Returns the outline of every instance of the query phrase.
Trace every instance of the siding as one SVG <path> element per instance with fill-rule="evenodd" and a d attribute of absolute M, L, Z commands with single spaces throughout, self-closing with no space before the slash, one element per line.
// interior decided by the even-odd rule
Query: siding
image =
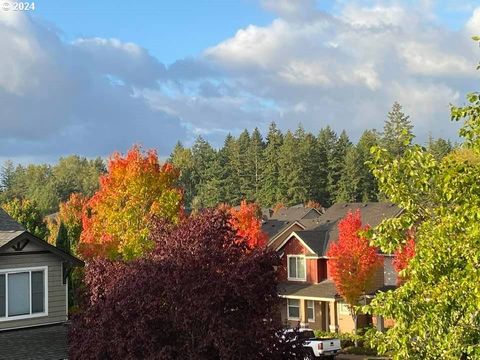
<path fill-rule="evenodd" d="M 62 322 L 66 321 L 67 316 L 66 311 L 66 285 L 63 284 L 62 269 L 62 262 L 54 254 L 31 254 L 33 255 L 0 256 L 0 270 L 41 266 L 48 266 L 48 316 L 28 319 L 5 321 L 0 321 L 0 330 L 23 327 Z"/>
<path fill-rule="evenodd" d="M 284 253 L 281 259 L 281 263 L 278 269 L 278 278 L 280 282 L 288 281 L 287 263 L 288 259 L 287 255 L 305 255 L 309 253 L 300 242 L 293 236 L 286 244 L 283 248 Z M 309 275 L 307 272 L 307 281 Z M 308 265 L 306 270 L 308 273 Z"/>

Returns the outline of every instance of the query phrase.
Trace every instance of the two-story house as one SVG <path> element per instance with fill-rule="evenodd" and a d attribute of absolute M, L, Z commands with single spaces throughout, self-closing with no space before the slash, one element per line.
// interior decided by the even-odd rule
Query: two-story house
<path fill-rule="evenodd" d="M 293 327 L 299 324 L 318 330 L 347 332 L 353 330 L 354 325 L 347 306 L 338 294 L 334 284 L 329 275 L 327 254 L 330 244 L 338 239 L 338 222 L 351 211 L 360 209 L 363 224 L 376 226 L 384 219 L 397 216 L 400 212 L 399 208 L 390 203 L 371 203 L 342 203 L 336 204 L 329 208 L 320 217 L 301 222 L 303 229 L 296 229 L 283 236 L 283 241 L 270 241 L 269 246 L 277 251 L 281 258 L 281 265 L 278 270 L 278 275 L 280 280 L 279 293 L 283 299 L 281 307 L 282 321 L 287 325 Z M 392 266 L 392 257 L 382 254 L 385 258 L 384 267 L 375 274 L 371 288 L 366 290 L 365 299 L 380 289 L 393 288 L 396 282 L 396 276 Z M 360 327 L 370 320 L 365 317 L 359 317 Z"/>
<path fill-rule="evenodd" d="M 70 270 L 76 266 L 84 266 L 82 261 L 49 244 L 45 241 L 36 237 L 27 231 L 0 208 L 0 359 L 53 359 L 66 358 L 66 332 L 62 324 L 67 321 L 68 313 L 68 288 L 67 277 Z"/>

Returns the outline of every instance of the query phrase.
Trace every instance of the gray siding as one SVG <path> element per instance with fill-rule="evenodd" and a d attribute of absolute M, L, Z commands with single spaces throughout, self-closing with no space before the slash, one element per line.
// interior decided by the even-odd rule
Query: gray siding
<path fill-rule="evenodd" d="M 66 285 L 63 284 L 62 271 L 62 263 L 57 256 L 50 254 L 34 254 L 30 255 L 24 255 L 0 256 L 0 269 L 29 268 L 27 267 L 48 266 L 48 316 L 28 319 L 5 321 L 0 321 L 0 330 L 23 327 L 62 322 L 66 321 L 67 316 L 66 311 Z"/>

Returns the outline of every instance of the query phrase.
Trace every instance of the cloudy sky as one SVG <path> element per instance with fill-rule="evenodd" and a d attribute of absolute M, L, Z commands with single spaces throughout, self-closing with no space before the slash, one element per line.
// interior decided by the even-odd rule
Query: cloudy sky
<path fill-rule="evenodd" d="M 381 128 L 387 112 L 395 100 L 400 102 L 413 121 L 419 142 L 425 140 L 429 134 L 456 139 L 456 128 L 449 120 L 449 103 L 462 104 L 466 93 L 478 89 L 479 74 L 474 70 L 480 56 L 480 48 L 469 38 L 480 33 L 480 1 L 439 1 L 251 0 L 131 1 L 68 1 L 40 0 L 35 2 L 35 10 L 19 12 L 0 10 L 0 160 L 8 158 L 18 162 L 51 162 L 63 155 L 75 153 L 90 157 L 106 156 L 115 150 L 124 151 L 134 143 L 157 149 L 160 155 L 167 156 L 177 139 L 188 145 L 200 134 L 218 146 L 229 131 L 236 134 L 243 129 L 259 127 L 264 133 L 273 120 L 283 129 L 294 129 L 301 122 L 306 129 L 314 132 L 328 124 L 338 131 L 346 129 L 354 141 L 365 128 Z"/>

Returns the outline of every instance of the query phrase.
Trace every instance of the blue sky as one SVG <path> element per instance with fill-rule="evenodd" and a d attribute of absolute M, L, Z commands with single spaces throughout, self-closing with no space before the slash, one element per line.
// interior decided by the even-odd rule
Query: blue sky
<path fill-rule="evenodd" d="M 107 156 L 114 151 L 125 151 L 134 143 L 157 149 L 161 156 L 167 156 L 177 139 L 189 146 L 199 134 L 218 147 L 227 133 L 237 134 L 245 128 L 252 130 L 257 126 L 264 134 L 272 120 L 283 130 L 294 129 L 301 123 L 306 129 L 315 133 L 328 124 L 339 132 L 345 128 L 353 141 L 366 129 L 374 128 L 381 131 L 386 114 L 394 101 L 399 101 L 413 121 L 418 142 L 423 142 L 430 136 L 456 139 L 457 127 L 449 121 L 449 104 L 462 103 L 466 93 L 478 89 L 479 74 L 475 69 L 480 50 L 469 38 L 480 31 L 480 1 L 430 0 L 409 1 L 283 0 L 151 1 L 37 1 L 34 12 L 0 12 L 0 50 L 3 66 L 0 70 L 0 161 L 9 158 L 19 162 L 52 162 L 64 155 L 75 153 L 86 156 Z"/>

